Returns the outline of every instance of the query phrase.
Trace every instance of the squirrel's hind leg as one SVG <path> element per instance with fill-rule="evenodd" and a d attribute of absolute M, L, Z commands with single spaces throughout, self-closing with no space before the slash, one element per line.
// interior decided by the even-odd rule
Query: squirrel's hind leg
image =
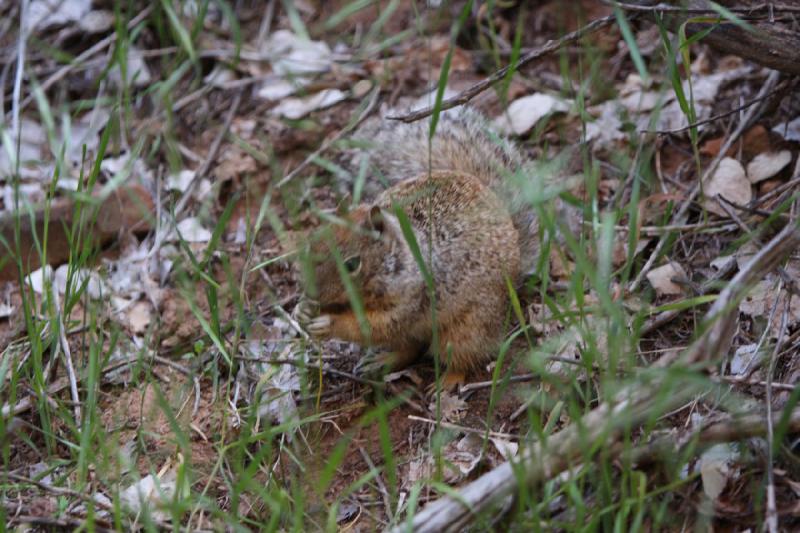
<path fill-rule="evenodd" d="M 439 354 L 441 364 L 446 370 L 440 379 L 442 390 L 449 391 L 466 382 L 467 374 L 492 360 L 494 348 L 499 344 L 497 331 L 501 328 L 492 321 L 478 321 L 473 319 L 483 316 L 477 313 L 471 313 L 456 325 L 446 329 L 440 334 L 439 345 L 440 349 Z M 436 390 L 436 382 L 428 388 L 430 393 Z"/>

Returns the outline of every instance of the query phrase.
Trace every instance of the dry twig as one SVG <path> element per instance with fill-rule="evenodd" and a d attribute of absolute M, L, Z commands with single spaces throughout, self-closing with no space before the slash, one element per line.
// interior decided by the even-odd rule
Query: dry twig
<path fill-rule="evenodd" d="M 439 110 L 443 111 L 466 103 L 496 83 L 504 79 L 510 70 L 516 71 L 529 63 L 542 58 L 583 37 L 608 26 L 615 20 L 615 15 L 610 15 L 595 20 L 577 30 L 569 33 L 557 40 L 550 40 L 544 45 L 533 50 L 522 57 L 514 64 L 502 68 L 487 78 L 452 97 L 442 101 Z M 408 123 L 416 121 L 431 115 L 434 111 L 434 106 L 430 106 L 404 115 L 386 117 Z"/>

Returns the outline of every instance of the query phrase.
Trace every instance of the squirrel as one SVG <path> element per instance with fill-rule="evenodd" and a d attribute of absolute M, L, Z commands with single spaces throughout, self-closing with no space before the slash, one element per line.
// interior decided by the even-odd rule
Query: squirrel
<path fill-rule="evenodd" d="M 510 141 L 491 130 L 486 119 L 476 111 L 461 107 L 441 114 L 435 136 L 429 140 L 429 124 L 421 122 L 406 124 L 374 119 L 357 128 L 352 139 L 368 146 L 351 154 L 350 166 L 357 170 L 366 156 L 371 166 L 363 189 L 365 202 L 340 216 L 339 223 L 329 224 L 311 238 L 308 253 L 310 279 L 306 280 L 306 296 L 294 313 L 310 334 L 320 338 L 333 338 L 386 349 L 362 368 L 371 371 L 383 366 L 399 370 L 427 351 L 438 349 L 439 359 L 447 365 L 441 386 L 448 390 L 465 381 L 466 375 L 492 359 L 504 337 L 503 323 L 508 316 L 510 287 L 520 286 L 523 276 L 533 270 L 538 259 L 540 238 L 536 210 L 520 191 L 520 183 L 530 182 L 533 168 Z M 432 292 L 425 277 L 433 282 Z"/>

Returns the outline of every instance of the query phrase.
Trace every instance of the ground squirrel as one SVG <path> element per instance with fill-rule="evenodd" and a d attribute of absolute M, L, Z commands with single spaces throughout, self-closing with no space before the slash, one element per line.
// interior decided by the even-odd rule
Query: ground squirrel
<path fill-rule="evenodd" d="M 354 151 L 351 166 L 358 169 L 364 156 L 371 162 L 364 192 L 367 201 L 342 216 L 339 224 L 330 224 L 310 238 L 308 298 L 298 306 L 297 315 L 309 332 L 319 337 L 345 340 L 386 349 L 365 367 L 402 368 L 430 349 L 433 339 L 438 337 L 439 359 L 447 365 L 442 387 L 449 388 L 464 380 L 467 373 L 492 359 L 502 340 L 508 315 L 509 287 L 519 285 L 521 274 L 532 270 L 538 257 L 538 226 L 534 208 L 525 203 L 514 183 L 526 178 L 524 159 L 515 147 L 489 129 L 486 120 L 476 112 L 464 109 L 442 114 L 434 139 L 429 143 L 427 122 L 407 124 L 375 120 L 361 127 L 353 138 L 370 143 L 368 148 Z M 402 210 L 434 285 L 435 314 L 426 280 L 405 234 L 397 209 Z M 355 291 L 367 325 L 358 323 L 359 312 L 350 305 Z M 438 326 L 434 336 L 433 319 Z"/>

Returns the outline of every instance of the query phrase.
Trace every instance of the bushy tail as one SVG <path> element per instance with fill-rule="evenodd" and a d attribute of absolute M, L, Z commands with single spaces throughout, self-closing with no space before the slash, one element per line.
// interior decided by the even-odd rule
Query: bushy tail
<path fill-rule="evenodd" d="M 459 108 L 441 113 L 434 138 L 429 140 L 429 120 L 422 120 L 408 124 L 377 118 L 369 121 L 360 127 L 354 135 L 354 140 L 362 142 L 366 149 L 354 155 L 353 167 L 358 168 L 363 157 L 368 157 L 372 173 L 368 174 L 368 182 L 375 181 L 379 191 L 395 182 L 431 171 L 442 170 L 454 170 L 475 176 L 488 186 L 494 188 L 503 175 L 520 169 L 523 159 L 519 151 L 509 142 L 492 131 L 483 116 L 469 108 Z"/>
<path fill-rule="evenodd" d="M 367 169 L 362 198 L 368 201 L 381 191 L 397 182 L 437 170 L 451 170 L 473 175 L 497 194 L 508 208 L 519 234 L 523 275 L 534 271 L 538 259 L 540 238 L 538 219 L 532 198 L 540 197 L 544 186 L 533 163 L 526 161 L 519 149 L 504 137 L 493 131 L 485 118 L 476 111 L 461 107 L 441 113 L 434 138 L 429 138 L 429 119 L 408 124 L 377 118 L 367 121 L 354 133 L 353 138 L 358 147 L 347 152 L 343 162 L 354 178 L 366 161 Z"/>

